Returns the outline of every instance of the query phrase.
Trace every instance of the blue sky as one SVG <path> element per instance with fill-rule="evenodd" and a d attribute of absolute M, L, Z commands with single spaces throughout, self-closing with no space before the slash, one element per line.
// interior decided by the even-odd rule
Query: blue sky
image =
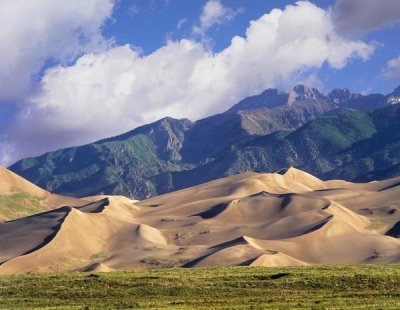
<path fill-rule="evenodd" d="M 295 84 L 300 83 L 319 88 L 324 94 L 335 88 L 349 88 L 355 92 L 388 94 L 400 83 L 400 0 L 324 0 L 302 1 L 274 0 L 33 0 L 2 0 L 0 4 L 0 23 L 3 33 L 0 37 L 0 161 L 4 166 L 26 156 L 34 156 L 59 148 L 82 144 L 125 132 L 143 124 L 168 116 L 194 120 L 224 111 L 243 98 L 273 87 L 289 91 Z"/>
<path fill-rule="evenodd" d="M 119 44 L 134 44 L 143 48 L 144 53 L 151 53 L 163 45 L 169 36 L 176 40 L 191 36 L 192 28 L 199 20 L 200 14 L 206 1 L 202 0 L 183 0 L 167 1 L 163 0 L 145 1 L 120 0 L 118 3 L 114 12 L 115 19 L 107 22 L 103 32 L 106 36 L 115 38 Z M 214 28 L 208 33 L 214 40 L 214 50 L 219 51 L 227 46 L 234 35 L 243 35 L 249 24 L 249 21 L 257 19 L 274 8 L 284 8 L 287 4 L 291 4 L 295 1 L 266 1 L 258 0 L 252 1 L 234 0 L 226 1 L 221 1 L 222 4 L 227 5 L 234 10 L 240 11 L 232 21 Z M 316 1 L 315 3 L 323 3 L 326 8 L 331 1 Z M 184 21 L 180 29 L 176 29 L 180 21 Z"/>

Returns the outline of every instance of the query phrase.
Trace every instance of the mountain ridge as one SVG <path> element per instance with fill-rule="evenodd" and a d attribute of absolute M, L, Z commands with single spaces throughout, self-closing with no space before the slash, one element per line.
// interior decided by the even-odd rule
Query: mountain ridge
<path fill-rule="evenodd" d="M 344 111 L 371 111 L 378 107 L 392 106 L 385 100 L 391 96 L 353 94 L 348 90 L 335 90 L 326 96 L 314 89 L 298 84 L 291 90 L 297 94 L 292 96 L 295 101 L 289 103 L 289 94 L 277 90 L 269 89 L 259 95 L 244 99 L 225 112 L 193 122 L 187 119 L 176 119 L 168 117 L 140 127 L 123 134 L 78 147 L 74 147 L 47 153 L 38 157 L 21 160 L 9 168 L 46 189 L 60 193 L 79 197 L 105 193 L 110 194 L 123 194 L 127 196 L 141 199 L 168 192 L 214 178 L 222 177 L 234 173 L 243 172 L 247 169 L 268 171 L 277 170 L 288 165 L 296 165 L 323 178 L 336 159 L 324 159 L 306 167 L 290 156 L 299 156 L 289 141 L 281 138 L 287 133 L 292 135 L 303 126 L 315 119 L 330 115 L 336 115 Z M 282 150 L 278 157 L 258 150 L 261 146 L 251 145 L 253 140 L 257 143 L 267 143 L 263 149 L 269 148 L 273 145 Z M 307 158 L 309 162 L 319 151 L 310 146 L 301 158 Z M 279 105 L 272 101 L 272 107 L 266 107 L 268 95 L 281 100 Z M 234 151 L 244 145 L 243 150 L 253 148 L 251 159 L 241 151 Z M 359 114 L 353 114 L 364 119 L 366 127 L 368 117 L 363 117 Z M 202 174 L 210 175 L 208 179 L 201 178 Z M 200 172 L 208 167 L 213 167 L 212 170 Z M 348 180 L 359 177 L 357 173 Z M 190 182 L 185 180 L 185 176 L 190 176 Z M 339 100 L 328 99 L 344 96 Z M 235 160 L 234 168 L 229 168 Z M 380 166 L 381 171 L 386 167 Z"/>

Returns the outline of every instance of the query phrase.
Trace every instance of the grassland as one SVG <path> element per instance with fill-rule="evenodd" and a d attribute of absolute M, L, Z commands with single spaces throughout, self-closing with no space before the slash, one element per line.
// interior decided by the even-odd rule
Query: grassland
<path fill-rule="evenodd" d="M 232 267 L 181 269 L 158 269 L 138 271 L 103 273 L 74 273 L 54 275 L 17 275 L 0 277 L 0 308 L 84 309 L 127 308 L 217 309 L 311 308 L 316 309 L 332 308 L 339 309 L 345 308 L 368 309 L 400 309 L 400 265 L 348 265 L 346 266 L 325 266 L 273 268 Z"/>
<path fill-rule="evenodd" d="M 13 219 L 34 214 L 43 211 L 43 206 L 41 205 L 42 197 L 33 196 L 26 192 L 19 192 L 14 194 L 6 195 L 0 195 L 0 215 L 8 219 Z"/>

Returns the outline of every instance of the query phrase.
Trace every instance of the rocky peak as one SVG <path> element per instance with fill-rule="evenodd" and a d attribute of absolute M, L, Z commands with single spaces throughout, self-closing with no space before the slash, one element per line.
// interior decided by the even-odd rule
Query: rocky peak
<path fill-rule="evenodd" d="M 182 147 L 183 142 L 184 138 L 184 133 L 192 124 L 191 120 L 185 119 L 175 119 L 170 117 L 166 117 L 152 124 L 153 126 L 150 127 L 148 133 L 149 135 L 158 147 L 159 156 L 163 159 L 176 160 L 180 160 L 181 158 L 179 151 Z"/>
<path fill-rule="evenodd" d="M 296 85 L 290 92 L 288 98 L 287 105 L 291 105 L 295 103 L 296 102 L 306 100 L 322 100 L 326 99 L 324 95 L 320 93 L 318 89 L 305 86 L 300 84 L 301 85 Z"/>
<path fill-rule="evenodd" d="M 288 94 L 278 89 L 273 88 L 269 88 L 264 91 L 258 95 L 248 97 L 242 100 L 231 108 L 228 110 L 231 111 L 250 110 L 260 108 L 271 108 L 282 105 L 286 105 L 288 97 Z"/>
<path fill-rule="evenodd" d="M 185 131 L 189 129 L 193 124 L 189 119 L 175 119 L 170 117 L 166 117 L 152 123 L 141 126 L 129 132 L 116 137 L 106 139 L 101 141 L 125 140 L 131 137 L 135 137 L 141 134 L 150 138 L 157 147 L 157 151 L 160 157 L 160 158 L 168 160 L 180 160 L 179 150 L 183 147 L 182 146 Z"/>
<path fill-rule="evenodd" d="M 361 94 L 352 93 L 348 88 L 343 88 L 345 89 L 333 89 L 327 96 L 328 100 L 336 104 L 343 104 L 350 101 L 351 100 L 358 98 L 362 96 Z"/>

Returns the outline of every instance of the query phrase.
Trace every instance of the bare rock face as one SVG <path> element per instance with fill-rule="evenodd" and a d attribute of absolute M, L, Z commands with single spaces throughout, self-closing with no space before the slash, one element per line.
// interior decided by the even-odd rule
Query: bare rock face
<path fill-rule="evenodd" d="M 227 111 L 239 111 L 256 109 L 261 108 L 272 108 L 284 105 L 286 105 L 288 98 L 288 94 L 278 89 L 270 88 L 257 95 L 248 97 L 242 100 L 238 103 L 233 106 Z"/>
<path fill-rule="evenodd" d="M 292 105 L 297 102 L 299 101 L 310 100 L 317 100 L 315 101 L 322 100 L 326 100 L 326 97 L 322 94 L 315 88 L 308 87 L 304 85 L 297 85 L 290 91 L 288 99 L 287 105 Z"/>
<path fill-rule="evenodd" d="M 345 89 L 335 89 L 330 92 L 327 96 L 327 99 L 332 102 L 336 104 L 341 105 L 346 103 L 352 100 L 362 97 L 362 95 L 361 94 L 353 93 L 347 88 L 343 88 Z"/>

